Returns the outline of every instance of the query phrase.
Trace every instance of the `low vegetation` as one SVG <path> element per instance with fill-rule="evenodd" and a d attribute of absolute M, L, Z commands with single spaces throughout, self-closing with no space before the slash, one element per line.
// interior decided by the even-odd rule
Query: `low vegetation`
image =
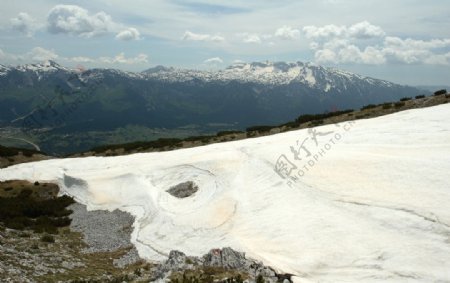
<path fill-rule="evenodd" d="M 243 283 L 248 277 L 248 275 L 231 270 L 227 270 L 222 268 L 216 267 L 201 267 L 201 268 L 179 272 L 175 273 L 170 276 L 170 282 L 177 283 L 208 283 L 212 282 L 223 283 Z M 264 283 L 263 277 L 262 277 Z"/>
<path fill-rule="evenodd" d="M 4 157 L 8 157 L 15 156 L 21 154 L 27 157 L 31 157 L 34 154 L 45 154 L 39 151 L 28 149 L 19 148 L 11 147 L 5 147 L 1 145 L 0 146 L 0 156 Z"/>
<path fill-rule="evenodd" d="M 0 201 L 0 221 L 8 228 L 19 230 L 30 229 L 38 233 L 44 232 L 53 234 L 56 233 L 58 228 L 70 225 L 70 218 L 67 217 L 72 212 L 66 208 L 75 201 L 72 198 L 67 196 L 56 197 L 46 194 L 45 197 L 36 191 L 28 188 L 15 187 L 12 186 L 8 187 L 4 187 Z M 40 184 L 35 185 L 37 188 Z"/>
<path fill-rule="evenodd" d="M 395 108 L 400 108 L 406 105 L 405 104 L 402 100 L 402 102 L 396 102 L 394 105 Z"/>
<path fill-rule="evenodd" d="M 439 90 L 435 92 L 434 93 L 435 96 L 444 95 L 448 92 L 447 91 L 446 89 L 442 89 L 440 90 Z"/>
<path fill-rule="evenodd" d="M 295 121 L 296 122 L 299 124 L 301 124 L 313 121 L 319 121 L 328 118 L 341 115 L 350 113 L 354 111 L 353 109 L 347 109 L 349 110 L 337 111 L 320 114 L 308 114 L 299 116 Z"/>
<path fill-rule="evenodd" d="M 383 110 L 384 109 L 388 109 L 392 108 L 392 103 L 385 103 L 383 104 L 382 105 Z"/>
<path fill-rule="evenodd" d="M 364 106 L 360 109 L 363 110 L 372 109 L 377 107 L 377 105 L 371 104 Z"/>

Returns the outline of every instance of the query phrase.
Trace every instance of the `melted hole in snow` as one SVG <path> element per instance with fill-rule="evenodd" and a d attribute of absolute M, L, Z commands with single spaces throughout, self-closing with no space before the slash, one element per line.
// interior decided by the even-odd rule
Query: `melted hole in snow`
<path fill-rule="evenodd" d="M 168 193 L 175 197 L 180 198 L 184 198 L 188 197 L 192 195 L 198 191 L 198 187 L 195 183 L 191 181 L 187 181 L 176 185 L 167 190 Z"/>

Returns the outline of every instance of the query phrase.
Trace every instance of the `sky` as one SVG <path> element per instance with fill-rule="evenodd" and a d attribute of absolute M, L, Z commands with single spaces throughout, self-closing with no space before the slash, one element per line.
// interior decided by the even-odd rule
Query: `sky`
<path fill-rule="evenodd" d="M 93 0 L 65 1 L 43 0 L 0 0 L 1 6 L 0 29 L 0 65 L 16 65 L 51 60 L 68 67 L 101 68 L 114 68 L 131 71 L 141 71 L 157 65 L 201 69 L 221 69 L 238 62 L 272 61 L 311 62 L 320 65 L 339 68 L 364 75 L 410 85 L 450 85 L 450 0 L 264 0 L 232 0 L 224 1 L 186 0 Z"/>

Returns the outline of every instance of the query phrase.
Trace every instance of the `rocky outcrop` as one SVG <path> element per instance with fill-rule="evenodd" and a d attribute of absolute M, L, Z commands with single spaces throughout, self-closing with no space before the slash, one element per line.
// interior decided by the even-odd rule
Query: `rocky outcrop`
<path fill-rule="evenodd" d="M 192 195 L 196 192 L 198 191 L 198 187 L 195 183 L 191 181 L 187 181 L 174 186 L 167 190 L 168 193 L 175 197 L 180 198 L 184 198 L 188 197 Z"/>
<path fill-rule="evenodd" d="M 179 272 L 193 271 L 203 275 L 205 269 L 212 267 L 225 272 L 232 272 L 238 274 L 243 274 L 248 278 L 247 282 L 256 282 L 257 276 L 262 276 L 266 282 L 275 282 L 287 280 L 288 283 L 291 275 L 283 274 L 278 274 L 271 268 L 263 264 L 263 263 L 246 257 L 245 253 L 233 250 L 232 248 L 226 247 L 222 249 L 211 249 L 208 253 L 201 257 L 190 257 L 179 251 L 171 251 L 167 260 L 159 265 L 156 270 L 154 280 L 167 279 L 172 273 Z M 221 278 L 224 280 L 227 278 Z"/>

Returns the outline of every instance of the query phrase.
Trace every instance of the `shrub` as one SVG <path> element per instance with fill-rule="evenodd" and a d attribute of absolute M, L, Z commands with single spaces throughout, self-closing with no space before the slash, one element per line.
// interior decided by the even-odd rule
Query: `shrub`
<path fill-rule="evenodd" d="M 263 125 L 261 126 L 254 126 L 246 128 L 246 131 L 249 132 L 255 132 L 253 131 L 260 132 L 267 132 L 271 130 L 271 129 L 275 127 L 271 126 Z"/>
<path fill-rule="evenodd" d="M 403 101 L 408 101 L 412 99 L 411 97 L 403 97 L 405 98 L 401 98 L 400 101 L 405 102 Z"/>
<path fill-rule="evenodd" d="M 19 196 L 8 198 L 0 197 L 0 221 L 4 223 L 6 227 L 13 229 L 21 230 L 26 228 L 34 230 L 36 232 L 56 233 L 58 227 L 64 227 L 69 225 L 71 220 L 67 217 L 72 211 L 65 208 L 75 202 L 71 197 L 65 196 L 43 200 L 37 200 L 31 197 L 32 191 L 27 189 L 20 192 Z"/>
<path fill-rule="evenodd" d="M 377 107 L 377 105 L 371 104 L 364 106 L 360 109 L 362 110 L 371 109 Z"/>
<path fill-rule="evenodd" d="M 404 102 L 398 102 L 394 104 L 395 108 L 400 108 L 406 105 L 405 104 Z"/>
<path fill-rule="evenodd" d="M 324 124 L 324 121 L 322 120 L 315 120 L 311 122 L 312 127 L 313 126 L 316 126 Z"/>
<path fill-rule="evenodd" d="M 425 98 L 425 95 L 419 95 L 414 97 L 416 98 L 414 99 L 420 99 Z"/>
<path fill-rule="evenodd" d="M 240 134 L 244 132 L 235 130 L 230 130 L 228 131 L 221 131 L 216 134 L 216 136 L 219 136 L 217 137 L 233 134 Z"/>
<path fill-rule="evenodd" d="M 40 239 L 42 242 L 51 243 L 55 243 L 55 238 L 53 236 L 46 234 L 47 235 L 43 235 Z"/>
<path fill-rule="evenodd" d="M 279 125 L 279 127 L 283 127 L 284 126 L 288 128 L 294 128 L 299 126 L 300 125 L 299 123 L 295 121 L 290 121 L 292 122 L 289 122 Z"/>
<path fill-rule="evenodd" d="M 0 145 L 0 156 L 7 157 L 9 157 L 17 155 L 21 152 L 24 156 L 29 157 L 30 157 L 34 154 L 44 154 L 45 156 L 45 153 L 34 150 L 24 149 L 12 147 L 5 147 Z"/>
<path fill-rule="evenodd" d="M 390 109 L 392 107 L 392 103 L 384 103 L 382 106 L 383 109 Z"/>
<path fill-rule="evenodd" d="M 439 90 L 435 92 L 434 93 L 435 96 L 442 95 L 447 93 L 447 90 L 446 89 L 442 89 L 440 90 Z"/>
<path fill-rule="evenodd" d="M 313 121 L 316 120 L 321 120 L 332 117 L 337 116 L 344 114 L 347 114 L 353 112 L 352 108 L 347 110 L 331 112 L 320 114 L 307 114 L 299 116 L 295 121 L 296 122 L 299 124 L 300 124 Z"/>

